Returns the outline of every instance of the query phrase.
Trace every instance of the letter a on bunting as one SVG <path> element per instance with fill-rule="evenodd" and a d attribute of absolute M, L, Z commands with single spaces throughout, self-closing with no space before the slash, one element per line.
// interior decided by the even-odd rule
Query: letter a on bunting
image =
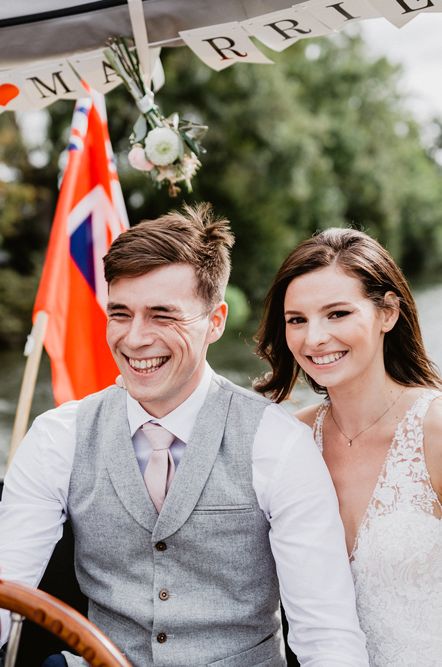
<path fill-rule="evenodd" d="M 107 290 L 104 278 L 102 259 L 113 239 L 129 226 L 121 190 L 116 171 L 107 126 L 103 96 L 92 90 L 91 97 L 79 100 L 75 108 L 68 150 L 68 160 L 57 205 L 45 264 L 34 307 L 34 317 L 40 310 L 49 313 L 48 325 L 44 343 L 51 362 L 53 393 L 57 404 L 82 397 L 112 384 L 118 372 L 105 340 Z"/>

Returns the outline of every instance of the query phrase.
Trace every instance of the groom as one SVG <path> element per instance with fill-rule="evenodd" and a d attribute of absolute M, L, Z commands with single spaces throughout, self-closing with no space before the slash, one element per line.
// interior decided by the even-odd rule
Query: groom
<path fill-rule="evenodd" d="M 36 585 L 68 514 L 75 534 L 77 573 L 81 589 L 89 599 L 89 617 L 120 647 L 134 667 L 214 665 L 218 667 L 285 666 L 278 605 L 280 594 L 289 620 L 289 642 L 301 663 L 313 667 L 366 667 L 368 663 L 364 639 L 357 622 L 352 583 L 333 486 L 308 428 L 288 416 L 284 409 L 215 375 L 206 362 L 207 347 L 222 337 L 228 310 L 223 298 L 230 271 L 229 250 L 234 241 L 226 221 L 215 219 L 209 205 L 204 204 L 142 223 L 120 235 L 103 260 L 109 289 L 107 341 L 122 375 L 122 383 L 77 402 L 67 403 L 38 417 L 24 441 L 7 476 L 0 517 L 0 551 L 2 576 Z M 68 666 L 82 665 L 80 658 L 64 653 Z"/>

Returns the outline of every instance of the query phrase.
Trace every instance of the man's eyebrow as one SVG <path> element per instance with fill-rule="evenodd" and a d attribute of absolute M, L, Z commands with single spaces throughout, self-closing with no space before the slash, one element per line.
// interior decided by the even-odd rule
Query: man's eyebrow
<path fill-rule="evenodd" d="M 108 302 L 107 307 L 107 311 L 118 310 L 122 310 L 122 309 L 126 310 L 129 308 L 125 305 L 117 302 Z"/>
<path fill-rule="evenodd" d="M 147 309 L 150 310 L 157 312 L 165 312 L 169 313 L 174 312 L 180 312 L 180 309 L 176 306 L 172 304 L 167 304 L 169 305 L 158 305 L 148 306 Z"/>
<path fill-rule="evenodd" d="M 164 312 L 168 313 L 177 312 L 181 312 L 181 309 L 177 306 L 173 304 L 169 304 L 165 305 L 158 305 L 146 306 L 146 310 L 158 312 Z M 109 302 L 107 305 L 107 312 L 118 310 L 129 310 L 128 306 L 122 303 L 116 302 Z"/>

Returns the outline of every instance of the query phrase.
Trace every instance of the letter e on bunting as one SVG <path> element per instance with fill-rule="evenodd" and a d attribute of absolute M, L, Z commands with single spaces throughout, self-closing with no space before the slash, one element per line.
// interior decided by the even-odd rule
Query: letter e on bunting
<path fill-rule="evenodd" d="M 191 50 L 212 69 L 220 71 L 238 62 L 243 62 L 263 64 L 272 64 L 272 61 L 265 56 L 253 43 L 245 31 L 237 21 L 198 29 L 180 32 L 180 36 Z"/>
<path fill-rule="evenodd" d="M 372 5 L 377 8 L 381 15 L 397 27 L 401 27 L 417 16 L 421 12 L 442 12 L 442 0 L 369 0 Z"/>

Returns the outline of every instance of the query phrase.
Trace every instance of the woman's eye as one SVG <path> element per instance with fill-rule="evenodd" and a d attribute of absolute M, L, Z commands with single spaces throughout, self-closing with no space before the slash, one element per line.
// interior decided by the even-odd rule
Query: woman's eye
<path fill-rule="evenodd" d="M 346 311 L 342 310 L 343 311 L 333 311 L 333 312 L 329 314 L 329 319 L 336 319 L 344 317 L 350 314 L 350 311 Z"/>
<path fill-rule="evenodd" d="M 303 323 L 305 322 L 305 318 L 298 316 L 295 316 L 288 318 L 286 322 L 288 324 L 294 324 L 294 325 Z"/>

